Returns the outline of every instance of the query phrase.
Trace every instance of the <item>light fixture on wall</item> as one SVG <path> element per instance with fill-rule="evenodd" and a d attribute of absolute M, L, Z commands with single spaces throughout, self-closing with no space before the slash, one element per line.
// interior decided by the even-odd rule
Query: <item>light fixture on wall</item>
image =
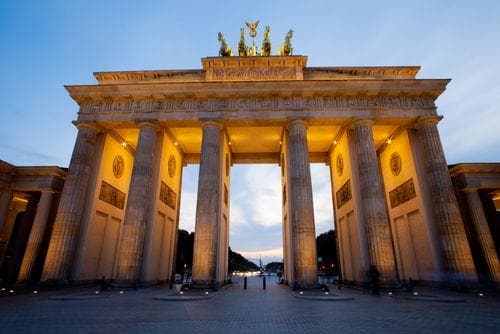
<path fill-rule="evenodd" d="M 178 146 L 178 142 L 177 141 L 173 144 L 176 146 Z"/>
<path fill-rule="evenodd" d="M 338 141 L 337 143 L 337 140 L 334 140 L 333 143 L 335 145 L 337 145 Z"/>
<path fill-rule="evenodd" d="M 389 146 L 390 145 L 392 144 L 392 139 L 388 138 L 386 142 Z"/>
<path fill-rule="evenodd" d="M 126 146 L 127 148 L 127 144 L 128 145 L 126 141 L 123 141 L 121 144 L 121 146 L 125 148 Z"/>

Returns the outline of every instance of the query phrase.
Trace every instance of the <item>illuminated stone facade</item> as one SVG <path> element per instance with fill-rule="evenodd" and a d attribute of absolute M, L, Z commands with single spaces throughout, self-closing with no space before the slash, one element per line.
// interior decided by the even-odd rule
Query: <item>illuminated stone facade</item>
<path fill-rule="evenodd" d="M 306 67 L 307 56 L 272 56 L 267 57 L 215 57 L 202 59 L 203 69 L 191 70 L 109 72 L 95 73 L 98 85 L 68 86 L 67 90 L 80 107 L 77 120 L 78 135 L 54 224 L 41 279 L 45 282 L 86 282 L 105 276 L 123 284 L 154 284 L 170 280 L 172 274 L 179 214 L 182 170 L 186 164 L 200 164 L 194 247 L 193 283 L 200 286 L 219 286 L 227 279 L 230 210 L 229 206 L 230 166 L 240 163 L 277 163 L 282 168 L 283 240 L 286 283 L 307 288 L 317 286 L 317 267 L 310 162 L 330 165 L 335 221 L 343 280 L 359 283 L 364 281 L 370 266 L 376 266 L 386 284 L 409 280 L 432 283 L 477 282 L 476 269 L 436 126 L 440 119 L 433 101 L 445 90 L 448 80 L 415 78 L 419 67 Z M 481 214 L 477 213 L 472 220 L 481 226 L 481 235 L 487 234 Z M 493 257 L 491 242 L 485 239 L 488 256 Z"/>

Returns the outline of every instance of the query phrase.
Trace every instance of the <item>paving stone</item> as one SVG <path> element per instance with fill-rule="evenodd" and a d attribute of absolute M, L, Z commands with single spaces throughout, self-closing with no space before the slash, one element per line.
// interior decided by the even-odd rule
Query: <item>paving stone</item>
<path fill-rule="evenodd" d="M 249 279 L 248 290 L 243 290 L 243 284 L 237 284 L 211 298 L 198 301 L 182 302 L 156 301 L 154 297 L 175 294 L 167 287 L 158 287 L 125 292 L 121 294 L 117 291 L 109 292 L 110 297 L 79 300 L 49 300 L 50 296 L 92 293 L 93 288 L 56 291 L 43 291 L 35 295 L 31 294 L 4 297 L 0 299 L 0 333 L 97 333 L 101 332 L 128 333 L 138 332 L 145 333 L 337 333 L 494 333 L 500 333 L 499 301 L 492 297 L 481 298 L 475 295 L 440 292 L 443 296 L 466 298 L 466 303 L 442 303 L 363 295 L 360 291 L 344 288 L 340 292 L 332 288 L 332 292 L 339 296 L 354 298 L 350 301 L 329 303 L 313 300 L 297 299 L 284 287 L 269 280 L 266 290 L 262 290 L 260 278 Z"/>

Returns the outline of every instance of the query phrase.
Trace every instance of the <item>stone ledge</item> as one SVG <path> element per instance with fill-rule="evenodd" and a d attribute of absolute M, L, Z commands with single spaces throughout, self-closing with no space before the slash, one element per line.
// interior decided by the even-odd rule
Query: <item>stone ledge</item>
<path fill-rule="evenodd" d="M 109 298 L 112 296 L 109 294 L 99 293 L 93 294 L 87 293 L 85 294 L 67 295 L 49 296 L 48 298 L 49 300 L 60 301 L 64 301 L 83 300 L 89 300 L 104 299 Z"/>
<path fill-rule="evenodd" d="M 205 295 L 194 296 L 192 295 L 182 295 L 178 294 L 172 295 L 153 297 L 152 299 L 154 300 L 163 301 L 196 301 L 209 299 L 216 296 L 217 295 L 224 290 L 220 290 L 215 292 L 210 292 L 209 294 Z"/>

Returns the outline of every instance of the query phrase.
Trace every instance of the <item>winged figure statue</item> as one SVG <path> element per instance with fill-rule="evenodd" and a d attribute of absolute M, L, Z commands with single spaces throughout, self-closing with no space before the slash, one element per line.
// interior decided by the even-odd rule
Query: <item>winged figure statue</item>
<path fill-rule="evenodd" d="M 259 20 L 258 20 L 253 23 L 246 21 L 246 24 L 249 29 L 249 33 L 250 37 L 255 38 L 257 34 L 257 32 L 256 30 L 259 23 Z"/>

